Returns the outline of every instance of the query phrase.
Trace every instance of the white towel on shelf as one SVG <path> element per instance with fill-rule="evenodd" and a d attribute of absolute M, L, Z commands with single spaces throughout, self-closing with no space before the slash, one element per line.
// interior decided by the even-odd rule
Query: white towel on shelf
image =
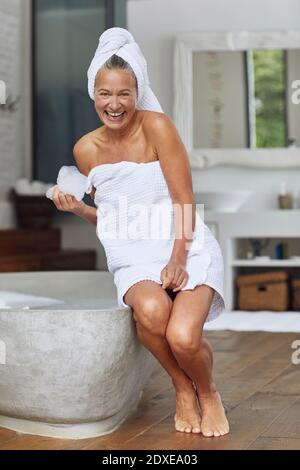
<path fill-rule="evenodd" d="M 88 187 L 88 178 L 79 171 L 76 166 L 63 166 L 59 171 L 57 180 L 57 184 L 62 192 L 66 194 L 74 196 L 80 202 L 83 198 L 85 193 L 89 193 L 92 191 Z M 52 194 L 54 186 L 46 192 L 47 197 L 52 200 Z"/>
<path fill-rule="evenodd" d="M 138 45 L 129 31 L 123 28 L 114 27 L 104 31 L 100 37 L 98 46 L 87 73 L 88 77 L 88 89 L 89 95 L 94 101 L 94 90 L 95 80 L 97 73 L 102 66 L 112 55 L 116 54 L 130 64 L 136 76 L 138 85 L 138 94 L 137 109 L 151 110 L 158 112 L 163 112 L 159 102 L 150 87 L 147 69 L 147 63 Z"/>

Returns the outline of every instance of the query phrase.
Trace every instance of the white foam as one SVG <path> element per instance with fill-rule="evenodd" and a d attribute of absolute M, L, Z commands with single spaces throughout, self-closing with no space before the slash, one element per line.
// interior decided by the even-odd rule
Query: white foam
<path fill-rule="evenodd" d="M 0 309 L 29 309 L 33 307 L 38 307 L 47 306 L 55 304 L 59 304 L 64 303 L 64 301 L 52 298 L 35 296 L 30 295 L 17 292 L 9 291 L 0 291 Z"/>

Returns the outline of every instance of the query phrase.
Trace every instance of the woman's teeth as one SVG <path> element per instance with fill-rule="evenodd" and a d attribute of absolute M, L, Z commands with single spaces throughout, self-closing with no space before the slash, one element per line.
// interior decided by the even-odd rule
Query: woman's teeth
<path fill-rule="evenodd" d="M 114 118 L 112 119 L 118 118 L 124 114 L 124 112 L 118 113 L 111 113 L 106 111 L 107 115 L 111 118 Z"/>

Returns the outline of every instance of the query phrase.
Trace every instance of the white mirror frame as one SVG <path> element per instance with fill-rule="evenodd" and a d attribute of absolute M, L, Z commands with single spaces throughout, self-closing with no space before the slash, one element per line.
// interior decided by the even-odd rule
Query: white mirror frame
<path fill-rule="evenodd" d="M 174 55 L 174 99 L 173 116 L 175 124 L 186 148 L 193 168 L 206 168 L 218 165 L 230 165 L 260 168 L 283 168 L 300 167 L 300 148 L 268 148 L 260 149 L 240 148 L 227 149 L 215 148 L 193 148 L 193 86 L 192 53 L 196 51 L 239 51 L 257 48 L 262 49 L 300 49 L 300 31 L 264 32 L 244 32 L 195 32 L 181 33 L 176 36 Z"/>

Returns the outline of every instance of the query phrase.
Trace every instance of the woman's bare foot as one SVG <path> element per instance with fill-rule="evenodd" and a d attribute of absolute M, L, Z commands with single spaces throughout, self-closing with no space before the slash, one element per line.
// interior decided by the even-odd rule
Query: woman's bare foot
<path fill-rule="evenodd" d="M 229 425 L 221 399 L 220 395 L 216 390 L 208 394 L 198 394 L 199 401 L 201 408 L 202 414 L 201 431 L 204 437 L 216 437 L 224 435 L 229 433 Z"/>
<path fill-rule="evenodd" d="M 175 386 L 176 392 L 176 413 L 174 417 L 175 423 L 175 428 L 177 431 L 189 433 L 201 433 L 201 418 L 198 407 L 197 402 L 197 396 L 194 388 L 191 381 L 183 387 L 179 387 Z"/>

